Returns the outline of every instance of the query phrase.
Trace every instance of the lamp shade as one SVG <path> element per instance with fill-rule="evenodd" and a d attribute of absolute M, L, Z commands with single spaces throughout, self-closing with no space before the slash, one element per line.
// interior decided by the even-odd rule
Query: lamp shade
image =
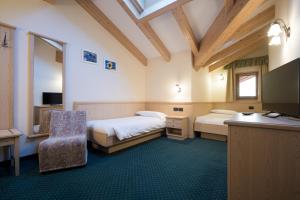
<path fill-rule="evenodd" d="M 273 36 L 270 41 L 269 44 L 271 46 L 281 45 L 281 37 L 279 36 Z"/>
<path fill-rule="evenodd" d="M 268 37 L 279 36 L 282 32 L 282 30 L 280 24 L 276 23 L 273 23 L 270 28 L 268 32 Z"/>

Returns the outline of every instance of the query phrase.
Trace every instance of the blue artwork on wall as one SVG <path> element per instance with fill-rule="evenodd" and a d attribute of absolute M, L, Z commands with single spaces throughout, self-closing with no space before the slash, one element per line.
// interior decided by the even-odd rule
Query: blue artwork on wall
<path fill-rule="evenodd" d="M 106 60 L 104 61 L 105 69 L 106 70 L 116 70 L 116 62 L 108 60 Z"/>
<path fill-rule="evenodd" d="M 97 64 L 98 62 L 97 54 L 90 51 L 84 50 L 83 51 L 83 61 L 88 63 Z"/>

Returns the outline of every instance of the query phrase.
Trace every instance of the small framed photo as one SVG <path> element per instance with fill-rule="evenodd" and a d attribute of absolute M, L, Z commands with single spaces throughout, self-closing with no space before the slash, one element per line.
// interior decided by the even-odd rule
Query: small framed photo
<path fill-rule="evenodd" d="M 107 70 L 112 70 L 116 71 L 117 67 L 116 62 L 106 59 L 104 59 L 104 69 Z"/>
<path fill-rule="evenodd" d="M 87 50 L 82 50 L 82 56 L 83 62 L 94 64 L 98 64 L 98 58 L 97 53 L 92 52 Z"/>

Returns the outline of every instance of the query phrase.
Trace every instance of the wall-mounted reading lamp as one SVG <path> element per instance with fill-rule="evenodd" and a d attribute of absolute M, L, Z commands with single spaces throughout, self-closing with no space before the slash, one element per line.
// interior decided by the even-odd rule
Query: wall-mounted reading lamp
<path fill-rule="evenodd" d="M 281 36 L 284 31 L 287 40 L 288 37 L 290 37 L 290 27 L 287 26 L 282 19 L 277 19 L 275 20 L 274 20 L 270 27 L 268 32 L 268 36 L 270 39 L 269 45 L 271 46 L 274 45 L 281 45 Z"/>
<path fill-rule="evenodd" d="M 183 90 L 182 89 L 179 84 L 176 84 L 177 92 L 178 93 L 179 93 Z"/>

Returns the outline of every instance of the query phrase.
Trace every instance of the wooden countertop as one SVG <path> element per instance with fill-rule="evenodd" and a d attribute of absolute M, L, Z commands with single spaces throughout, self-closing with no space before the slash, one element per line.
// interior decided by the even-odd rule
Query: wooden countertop
<path fill-rule="evenodd" d="M 187 116 L 166 116 L 166 118 L 175 119 L 184 119 L 189 117 Z"/>
<path fill-rule="evenodd" d="M 227 120 L 224 123 L 230 126 L 230 125 L 241 126 L 251 127 L 266 128 L 284 130 L 299 131 L 300 134 L 300 119 L 294 119 L 287 117 L 270 118 L 263 116 L 259 113 L 255 113 L 251 115 L 247 116 L 242 114 L 243 113 L 238 113 L 233 119 Z"/>
<path fill-rule="evenodd" d="M 0 130 L 0 139 L 4 139 L 9 138 L 18 137 L 22 135 L 18 130 L 14 129 L 9 129 L 11 130 Z"/>

